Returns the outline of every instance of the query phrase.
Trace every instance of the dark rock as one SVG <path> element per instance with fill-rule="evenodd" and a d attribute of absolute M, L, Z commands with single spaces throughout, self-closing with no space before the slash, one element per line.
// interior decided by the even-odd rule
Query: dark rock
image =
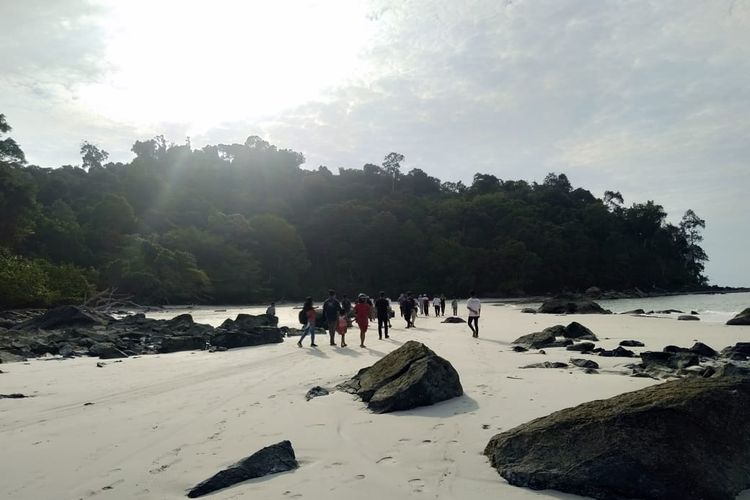
<path fill-rule="evenodd" d="M 722 350 L 721 355 L 730 359 L 742 361 L 747 360 L 750 356 L 750 342 L 738 342 L 733 346 L 729 346 Z"/>
<path fill-rule="evenodd" d="M 325 396 L 331 394 L 328 390 L 324 388 L 319 386 L 315 386 L 308 391 L 305 396 L 306 400 L 308 401 L 316 397 Z"/>
<path fill-rule="evenodd" d="M 681 347 L 672 345 L 668 345 L 663 348 L 663 352 L 673 353 L 690 352 L 690 349 L 688 348 Z"/>
<path fill-rule="evenodd" d="M 533 308 L 527 307 L 523 308 L 522 308 L 521 312 L 523 313 L 527 313 L 536 314 L 537 310 Z"/>
<path fill-rule="evenodd" d="M 599 351 L 599 356 L 608 357 L 635 357 L 635 352 L 631 351 L 620 346 L 619 346 L 612 350 L 604 350 Z"/>
<path fill-rule="evenodd" d="M 599 373 L 597 369 L 591 368 L 586 368 L 582 371 L 587 374 L 597 374 Z"/>
<path fill-rule="evenodd" d="M 524 352 L 528 351 L 528 349 L 524 347 L 519 345 L 516 345 L 511 349 L 515 352 Z"/>
<path fill-rule="evenodd" d="M 261 327 L 276 327 L 278 323 L 278 318 L 274 316 L 270 317 L 264 314 L 258 315 L 242 314 L 238 314 L 235 320 L 227 319 L 221 324 L 219 328 L 230 330 L 239 330 L 246 331 L 255 329 Z"/>
<path fill-rule="evenodd" d="M 27 359 L 26 357 L 9 352 L 5 351 L 0 351 L 0 363 L 6 363 L 26 361 Z"/>
<path fill-rule="evenodd" d="M 556 337 L 563 337 L 566 331 L 565 326 L 561 325 L 554 325 L 543 329 L 543 332 L 550 334 Z"/>
<path fill-rule="evenodd" d="M 583 352 L 589 352 L 594 350 L 595 344 L 588 342 L 582 342 L 573 345 L 567 346 L 566 350 L 572 351 Z"/>
<path fill-rule="evenodd" d="M 106 363 L 102 362 L 97 362 L 95 366 L 100 368 L 106 366 Z"/>
<path fill-rule="evenodd" d="M 599 364 L 592 360 L 577 358 L 571 358 L 570 361 L 572 365 L 579 367 L 584 368 L 599 369 Z"/>
<path fill-rule="evenodd" d="M 287 440 L 267 447 L 219 472 L 210 478 L 200 483 L 190 490 L 187 495 L 190 498 L 196 498 L 247 480 L 296 469 L 298 465 L 291 443 Z"/>
<path fill-rule="evenodd" d="M 127 358 L 128 356 L 120 350 L 110 343 L 96 343 L 89 348 L 89 354 L 92 356 L 97 356 L 101 359 L 110 359 Z"/>
<path fill-rule="evenodd" d="M 184 313 L 174 317 L 166 321 L 166 328 L 170 330 L 185 330 L 190 328 L 195 324 L 191 314 Z"/>
<path fill-rule="evenodd" d="M 279 343 L 283 341 L 280 330 L 275 327 L 257 327 L 248 331 L 229 331 L 218 329 L 211 339 L 211 344 L 220 347 L 233 348 L 249 346 L 254 346 L 272 343 Z"/>
<path fill-rule="evenodd" d="M 576 339 L 584 338 L 588 340 L 598 341 L 598 339 L 594 333 L 589 329 L 583 325 L 579 323 L 574 321 L 565 327 L 562 335 L 567 338 Z"/>
<path fill-rule="evenodd" d="M 567 346 L 573 345 L 574 341 L 571 339 L 556 339 L 555 341 L 550 344 L 549 344 L 544 347 L 550 348 L 569 347 Z"/>
<path fill-rule="evenodd" d="M 750 325 L 750 308 L 746 308 L 731 319 L 726 322 L 727 325 Z"/>
<path fill-rule="evenodd" d="M 423 344 L 415 341 L 407 341 L 404 345 L 388 354 L 371 366 L 363 369 L 354 378 L 338 386 L 343 390 L 356 394 L 366 402 L 371 410 L 377 413 L 383 413 L 409 409 L 421 406 L 431 405 L 463 394 L 458 374 L 449 362 L 438 356 Z"/>
<path fill-rule="evenodd" d="M 684 312 L 679 310 L 673 309 L 665 309 L 667 310 L 656 311 L 656 313 L 661 314 L 668 314 L 675 313 L 684 314 Z"/>
<path fill-rule="evenodd" d="M 585 290 L 585 295 L 593 299 L 597 299 L 601 297 L 602 293 L 601 289 L 595 286 L 592 286 Z"/>
<path fill-rule="evenodd" d="M 444 323 L 466 323 L 466 320 L 463 319 L 459 317 L 447 317 L 441 322 Z"/>
<path fill-rule="evenodd" d="M 593 301 L 586 299 L 561 299 L 557 298 L 544 301 L 537 311 L 538 313 L 555 314 L 611 314 L 611 311 L 606 310 Z"/>
<path fill-rule="evenodd" d="M 699 315 L 699 312 L 695 311 L 696 310 L 691 310 L 690 314 L 695 315 Z"/>
<path fill-rule="evenodd" d="M 693 378 L 667 382 L 605 400 L 593 401 L 540 418 L 493 437 L 484 450 L 493 467 L 511 484 L 536 489 L 551 489 L 599 499 L 637 498 L 650 500 L 731 499 L 750 486 L 750 420 L 745 416 L 750 403 L 750 378 Z"/>
<path fill-rule="evenodd" d="M 13 393 L 9 394 L 0 394 L 0 399 L 18 399 L 26 398 L 31 397 L 20 393 L 19 393 Z"/>
<path fill-rule="evenodd" d="M 546 329 L 541 332 L 537 332 L 522 336 L 511 343 L 523 345 L 529 348 L 536 349 L 542 348 L 554 343 L 556 339 L 554 333 Z"/>
<path fill-rule="evenodd" d="M 95 311 L 71 305 L 63 305 L 49 310 L 40 316 L 28 320 L 16 326 L 18 330 L 32 330 L 36 329 L 49 330 L 77 326 L 105 325 L 113 319 Z"/>
<path fill-rule="evenodd" d="M 715 377 L 746 377 L 750 376 L 750 369 L 746 366 L 739 366 L 732 363 L 725 363 L 715 368 L 714 373 L 710 376 Z"/>
<path fill-rule="evenodd" d="M 544 361 L 546 362 L 535 363 L 520 367 L 521 369 L 536 368 L 567 368 L 568 364 L 561 362 L 552 362 Z"/>
<path fill-rule="evenodd" d="M 620 346 L 627 347 L 642 347 L 646 346 L 642 342 L 635 340 L 624 340 L 619 343 Z"/>
<path fill-rule="evenodd" d="M 619 314 L 638 315 L 643 315 L 647 313 L 642 309 L 638 308 L 640 309 L 637 309 L 626 311 Z"/>
<path fill-rule="evenodd" d="M 713 358 L 718 356 L 718 352 L 712 348 L 701 342 L 696 342 L 690 349 L 690 351 L 700 356 L 709 358 Z"/>
<path fill-rule="evenodd" d="M 696 316 L 690 315 L 681 315 L 676 319 L 684 321 L 700 321 L 700 318 Z"/>
<path fill-rule="evenodd" d="M 653 368 L 657 368 L 680 369 L 699 364 L 699 358 L 695 353 L 689 352 L 657 352 L 647 351 L 640 354 L 643 365 L 646 369 Z"/>
<path fill-rule="evenodd" d="M 173 337 L 167 337 L 162 340 L 159 352 L 163 353 L 167 353 L 190 350 L 201 350 L 206 348 L 206 338 L 202 336 L 175 336 Z"/>

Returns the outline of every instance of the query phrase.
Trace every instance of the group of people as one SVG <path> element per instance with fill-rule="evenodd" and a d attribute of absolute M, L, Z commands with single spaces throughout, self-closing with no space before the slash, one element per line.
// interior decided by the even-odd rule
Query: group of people
<path fill-rule="evenodd" d="M 329 295 L 322 307 L 322 315 L 326 325 L 331 346 L 336 346 L 336 332 L 341 336 L 340 347 L 346 347 L 346 334 L 352 318 L 360 330 L 360 347 L 365 348 L 365 336 L 371 321 L 377 320 L 378 330 L 378 339 L 389 339 L 390 318 L 395 316 L 390 301 L 382 290 L 374 301 L 364 293 L 360 293 L 353 305 L 345 294 L 340 301 L 334 290 L 329 290 Z M 432 303 L 436 317 L 444 315 L 446 302 L 445 294 L 431 298 L 425 294 L 415 297 L 409 292 L 400 294 L 398 301 L 401 315 L 407 322 L 406 328 L 413 328 L 418 312 L 425 316 L 429 316 L 429 305 Z M 314 306 L 312 297 L 307 297 L 300 313 L 300 322 L 305 324 L 297 345 L 302 348 L 302 341 L 310 334 L 311 347 L 318 347 L 315 343 L 315 331 L 318 313 Z M 474 338 L 478 338 L 479 330 L 478 322 L 481 310 L 481 303 L 473 291 L 467 302 L 468 314 L 468 323 Z M 454 317 L 458 315 L 458 301 L 454 298 L 451 302 Z"/>

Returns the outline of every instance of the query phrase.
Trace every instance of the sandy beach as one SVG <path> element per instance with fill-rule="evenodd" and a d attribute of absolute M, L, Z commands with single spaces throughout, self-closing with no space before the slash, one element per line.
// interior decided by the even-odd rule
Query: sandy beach
<path fill-rule="evenodd" d="M 389 340 L 378 341 L 376 328 L 368 331 L 367 349 L 359 349 L 354 329 L 347 335 L 350 348 L 329 347 L 322 337 L 318 349 L 297 347 L 295 338 L 284 343 L 212 353 L 197 351 L 107 361 L 97 368 L 97 359 L 41 360 L 0 365 L 0 393 L 24 393 L 32 398 L 0 400 L 2 497 L 12 499 L 184 499 L 186 490 L 216 472 L 263 447 L 285 439 L 291 440 L 301 467 L 295 471 L 249 481 L 205 497 L 213 499 L 258 498 L 300 498 L 346 500 L 354 498 L 569 499 L 580 497 L 552 491 L 535 491 L 509 486 L 488 463 L 481 451 L 494 434 L 556 410 L 646 387 L 661 381 L 626 376 L 624 366 L 634 359 L 591 356 L 602 366 L 599 374 L 589 375 L 578 369 L 520 369 L 522 365 L 543 361 L 564 361 L 580 355 L 557 348 L 547 349 L 547 354 L 512 352 L 510 343 L 517 337 L 554 325 L 578 321 L 592 330 L 601 340 L 598 345 L 609 349 L 626 339 L 641 340 L 646 346 L 632 350 L 661 350 L 666 344 L 689 346 L 699 340 L 718 350 L 739 341 L 747 341 L 750 328 L 712 323 L 617 315 L 526 315 L 510 305 L 483 305 L 480 338 L 473 340 L 466 324 L 442 324 L 440 318 L 417 318 L 416 329 L 406 330 L 397 316 Z M 372 414 L 353 396 L 340 392 L 306 401 L 305 392 L 316 385 L 332 388 L 408 340 L 420 341 L 451 362 L 460 375 L 465 395 L 433 406 L 385 415 Z M 278 308 L 282 325 L 297 326 L 292 307 Z M 237 313 L 231 309 L 213 313 L 218 322 Z M 750 489 L 737 498 L 750 499 Z"/>

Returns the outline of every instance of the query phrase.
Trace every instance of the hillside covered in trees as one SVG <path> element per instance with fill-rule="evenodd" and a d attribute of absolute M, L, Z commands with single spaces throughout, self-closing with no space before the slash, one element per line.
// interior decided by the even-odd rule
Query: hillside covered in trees
<path fill-rule="evenodd" d="M 88 143 L 81 145 L 82 165 L 42 168 L 26 164 L 22 149 L 9 137 L 10 127 L 0 114 L 0 306 L 41 305 L 81 300 L 83 296 L 110 287 L 143 303 L 239 303 L 320 295 L 330 287 L 349 292 L 386 290 L 391 296 L 406 291 L 466 295 L 471 288 L 486 296 L 548 293 L 581 290 L 593 285 L 603 288 L 684 289 L 704 285 L 703 264 L 708 258 L 699 245 L 704 222 L 689 210 L 678 226 L 667 223 L 664 209 L 653 201 L 626 207 L 619 193 L 608 191 L 601 200 L 582 188 L 573 188 L 565 175 L 549 174 L 541 183 L 500 179 L 490 174 L 476 174 L 471 185 L 441 181 L 418 169 L 403 171 L 404 156 L 390 152 L 380 164 L 332 172 L 323 166 L 313 171 L 302 169 L 303 154 L 276 147 L 253 135 L 242 144 L 221 144 L 196 150 L 189 145 L 167 144 L 163 137 L 134 143 L 132 150 L 136 156 L 130 163 L 106 163 L 107 153 Z"/>

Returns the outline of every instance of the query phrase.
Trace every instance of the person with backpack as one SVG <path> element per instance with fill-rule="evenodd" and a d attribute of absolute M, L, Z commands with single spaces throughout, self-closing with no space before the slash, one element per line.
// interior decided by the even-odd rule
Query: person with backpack
<path fill-rule="evenodd" d="M 340 314 L 343 313 L 343 309 L 337 298 L 334 290 L 329 290 L 329 297 L 323 304 L 323 312 L 324 318 L 327 324 L 328 331 L 330 338 L 330 346 L 336 346 L 335 337 L 337 327 Z"/>
<path fill-rule="evenodd" d="M 303 332 L 297 344 L 299 348 L 302 347 L 302 342 L 307 335 L 310 334 L 311 340 L 310 347 L 318 347 L 314 342 L 316 322 L 316 311 L 313 305 L 313 300 L 311 297 L 307 297 L 299 316 L 300 323 L 306 320 L 305 326 L 302 331 Z"/>
<path fill-rule="evenodd" d="M 390 304 L 383 291 L 381 291 L 378 298 L 375 302 L 375 306 L 377 317 L 379 339 L 383 340 L 383 326 L 385 329 L 385 339 L 389 338 L 388 330 L 389 328 L 390 308 Z"/>

